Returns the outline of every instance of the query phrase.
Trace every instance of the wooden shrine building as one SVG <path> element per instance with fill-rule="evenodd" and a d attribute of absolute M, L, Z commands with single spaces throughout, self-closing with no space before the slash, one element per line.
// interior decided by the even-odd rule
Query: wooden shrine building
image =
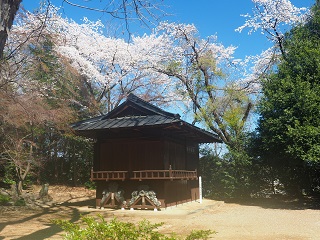
<path fill-rule="evenodd" d="M 173 114 L 163 110 L 141 99 L 131 93 L 125 102 L 105 115 L 74 123 L 72 126 L 76 134 L 90 138 L 95 139 L 93 167 L 91 171 L 91 180 L 96 182 L 96 205 L 102 207 L 152 208 L 161 208 L 199 199 L 198 169 L 199 157 L 199 143 L 222 142 L 217 136 L 181 120 L 179 114 Z"/>

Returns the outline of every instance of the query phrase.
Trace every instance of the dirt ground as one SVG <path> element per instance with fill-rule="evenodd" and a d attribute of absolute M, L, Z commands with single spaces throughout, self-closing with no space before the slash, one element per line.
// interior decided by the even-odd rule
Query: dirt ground
<path fill-rule="evenodd" d="M 53 198 L 53 202 L 31 209 L 23 207 L 0 207 L 0 240 L 15 239 L 25 240 L 50 239 L 63 239 L 63 232 L 58 226 L 51 224 L 50 219 L 67 219 L 76 223 L 82 215 L 96 216 L 101 213 L 107 220 L 115 217 L 120 220 L 135 222 L 146 219 L 153 223 L 166 222 L 158 229 L 163 233 L 169 233 L 173 232 L 186 236 L 192 229 L 212 230 L 218 232 L 210 238 L 215 239 L 235 239 L 239 240 L 246 239 L 273 240 L 277 239 L 281 240 L 288 239 L 298 240 L 307 239 L 320 239 L 320 207 L 313 202 L 293 200 L 289 201 L 270 200 L 230 203 L 205 199 L 201 203 L 197 202 L 188 203 L 158 211 L 142 210 L 118 210 L 106 209 L 102 210 L 94 208 L 94 191 L 81 188 L 73 188 L 61 186 L 50 186 L 49 193 Z"/>

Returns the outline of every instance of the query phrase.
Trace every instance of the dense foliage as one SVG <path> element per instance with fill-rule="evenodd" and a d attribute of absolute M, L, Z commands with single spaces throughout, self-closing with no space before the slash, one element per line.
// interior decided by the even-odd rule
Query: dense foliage
<path fill-rule="evenodd" d="M 285 51 L 281 63 L 277 66 L 277 70 L 263 81 L 262 88 L 263 95 L 259 107 L 260 117 L 258 127 L 258 134 L 255 139 L 255 143 L 258 149 L 256 153 L 259 157 L 259 161 L 273 169 L 273 174 L 284 183 L 288 192 L 299 193 L 303 189 L 311 190 L 319 184 L 319 179 L 314 177 L 314 171 L 319 169 L 320 137 L 320 39 L 319 31 L 320 27 L 320 11 L 318 6 L 315 6 L 312 11 L 312 15 L 306 24 L 300 25 L 294 28 L 285 35 L 283 47 Z"/>

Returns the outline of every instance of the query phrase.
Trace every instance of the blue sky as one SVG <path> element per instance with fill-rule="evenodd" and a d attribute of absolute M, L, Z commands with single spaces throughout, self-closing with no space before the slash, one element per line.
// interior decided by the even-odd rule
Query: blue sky
<path fill-rule="evenodd" d="M 235 32 L 235 29 L 244 24 L 245 18 L 240 15 L 248 13 L 252 15 L 252 9 L 254 6 L 251 0 L 214 0 L 180 1 L 172 1 L 172 8 L 176 15 L 175 20 L 184 23 L 194 23 L 203 37 L 217 33 L 218 41 L 222 42 L 225 46 L 233 45 L 238 47 L 236 54 L 236 58 L 242 58 L 247 55 L 253 55 L 260 54 L 262 50 L 267 49 L 270 45 L 265 36 L 262 35 L 258 32 L 248 35 L 248 31 L 244 29 L 243 33 Z M 314 4 L 315 0 L 290 0 L 296 7 L 309 7 Z"/>
<path fill-rule="evenodd" d="M 248 30 L 241 33 L 235 31 L 235 29 L 243 24 L 246 19 L 240 14 L 252 13 L 253 4 L 251 0 L 231 0 L 227 1 L 223 0 L 164 0 L 165 11 L 172 15 L 164 19 L 166 20 L 180 23 L 195 24 L 203 38 L 208 37 L 206 36 L 217 34 L 219 42 L 226 46 L 232 45 L 237 47 L 235 55 L 236 58 L 243 58 L 247 55 L 255 55 L 259 54 L 270 46 L 270 44 L 267 40 L 266 37 L 257 32 L 250 35 L 247 34 Z M 100 13 L 95 12 L 72 7 L 64 3 L 62 10 L 66 17 L 79 21 L 85 16 L 92 20 L 105 17 Z M 296 7 L 309 7 L 313 5 L 316 0 L 290 0 Z M 39 0 L 25 0 L 21 3 L 27 10 L 31 11 L 39 6 Z M 78 3 L 85 2 L 94 6 L 97 4 L 105 3 L 107 1 L 93 0 L 88 0 L 84 1 L 76 0 L 71 0 L 71 2 Z M 134 31 L 138 29 L 139 34 L 143 34 L 144 32 L 148 32 L 149 29 L 133 27 L 130 29 Z M 61 0 L 51 0 L 51 3 L 56 6 L 61 6 L 63 1 Z"/>

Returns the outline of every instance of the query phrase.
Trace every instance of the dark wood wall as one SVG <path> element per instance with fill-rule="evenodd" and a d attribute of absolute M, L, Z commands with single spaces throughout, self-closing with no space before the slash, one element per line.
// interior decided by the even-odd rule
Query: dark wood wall
<path fill-rule="evenodd" d="M 106 141 L 100 144 L 100 152 L 99 156 L 100 160 L 100 165 L 99 170 L 114 171 L 128 171 L 145 170 L 162 169 L 164 168 L 163 155 L 164 152 L 163 141 L 155 140 L 126 140 L 112 140 Z"/>
<path fill-rule="evenodd" d="M 199 153 L 198 144 L 194 143 L 182 142 L 170 141 L 166 141 L 165 144 L 165 165 L 167 170 L 170 164 L 172 168 L 172 169 L 181 170 L 193 170 L 198 169 L 199 155 Z"/>
<path fill-rule="evenodd" d="M 175 142 L 170 141 L 166 141 L 165 144 L 165 155 L 166 169 L 169 169 L 169 165 L 171 165 L 172 169 L 181 170 L 186 169 L 186 152 L 185 147 L 183 144 Z"/>
<path fill-rule="evenodd" d="M 199 169 L 199 147 L 197 143 L 188 143 L 186 146 L 186 170 L 192 170 Z"/>
<path fill-rule="evenodd" d="M 95 153 L 94 170 L 115 171 L 126 171 L 149 170 L 168 170 L 171 164 L 172 170 L 193 170 L 198 169 L 199 155 L 198 144 L 194 143 L 189 143 L 181 141 L 174 141 L 166 139 L 119 139 L 115 140 L 105 140 L 102 142 L 97 142 L 95 146 Z"/>

